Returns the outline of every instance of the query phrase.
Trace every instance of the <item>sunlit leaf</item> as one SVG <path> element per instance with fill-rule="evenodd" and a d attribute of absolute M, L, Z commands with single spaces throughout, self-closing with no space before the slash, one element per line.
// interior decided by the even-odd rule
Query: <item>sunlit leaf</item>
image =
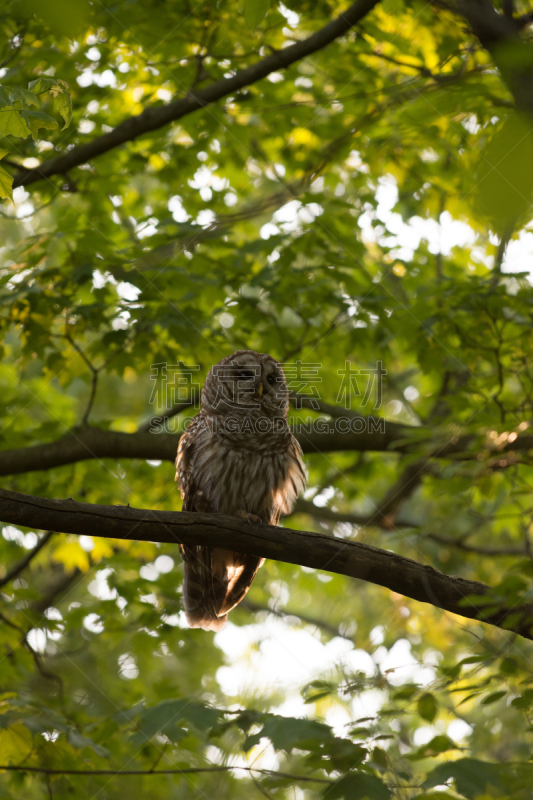
<path fill-rule="evenodd" d="M 7 171 L 4 167 L 0 166 L 0 197 L 4 199 L 12 199 L 12 188 L 13 178 Z"/>
<path fill-rule="evenodd" d="M 270 0 L 245 0 L 244 7 L 244 14 L 246 22 L 251 29 L 255 29 L 262 21 L 267 14 Z"/>
<path fill-rule="evenodd" d="M 531 208 L 533 201 L 533 128 L 527 117 L 513 113 L 492 136 L 481 152 L 475 189 L 475 206 L 478 213 L 489 220 L 492 229 L 502 235 L 517 225 L 528 221 L 531 215 Z"/>
<path fill-rule="evenodd" d="M 435 696 L 432 693 L 426 692 L 417 700 L 417 708 L 418 712 L 423 719 L 429 722 L 433 722 L 437 714 L 438 706 Z"/>
<path fill-rule="evenodd" d="M 27 124 L 31 131 L 32 138 L 37 139 L 39 130 L 43 128 L 50 129 L 54 129 L 58 127 L 58 122 L 48 115 L 40 111 L 28 110 L 22 110 L 20 113 L 24 120 Z"/>
<path fill-rule="evenodd" d="M 23 115 L 23 111 L 12 107 L 0 108 L 0 136 L 11 135 L 20 138 L 24 138 L 30 134 L 30 129 Z"/>

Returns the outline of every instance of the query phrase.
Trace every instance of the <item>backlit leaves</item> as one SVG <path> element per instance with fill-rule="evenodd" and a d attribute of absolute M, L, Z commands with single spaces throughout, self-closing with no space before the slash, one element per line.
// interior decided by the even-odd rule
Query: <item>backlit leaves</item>
<path fill-rule="evenodd" d="M 514 113 L 510 115 L 491 135 L 480 153 L 480 160 L 476 175 L 475 197 L 476 209 L 487 220 L 494 231 L 501 235 L 520 227 L 529 219 L 533 200 L 533 128 L 527 116 Z"/>
<path fill-rule="evenodd" d="M 19 189 L 0 217 L 1 445 L 3 450 L 77 439 L 98 376 L 88 419 L 93 428 L 131 433 L 173 404 L 183 386 L 176 375 L 154 377 L 154 365 L 195 364 L 194 381 L 200 386 L 213 362 L 236 349 L 251 347 L 290 363 L 317 364 L 318 382 L 300 388 L 332 404 L 408 424 L 399 450 L 314 452 L 306 457 L 310 488 L 306 513 L 293 514 L 286 524 L 376 544 L 451 574 L 496 586 L 497 598 L 486 614 L 530 600 L 532 453 L 513 444 L 530 433 L 533 404 L 529 234 L 518 233 L 530 220 L 529 123 L 514 112 L 512 97 L 487 54 L 451 11 L 390 0 L 380 3 L 355 30 L 303 61 L 76 167 Z M 43 778 L 21 772 L 0 774 L 0 791 L 10 797 L 97 797 L 212 797 L 242 800 L 262 791 L 276 800 L 301 797 L 443 800 L 492 796 L 528 800 L 531 789 L 530 747 L 533 680 L 529 644 L 481 623 L 445 614 L 435 605 L 411 601 L 371 584 L 275 561 L 264 563 L 247 598 L 219 635 L 186 628 L 183 617 L 178 545 L 55 535 L 18 576 L 1 587 L 0 752 L 16 764 L 85 770 L 90 774 Z M 1 62 L 8 61 L 0 90 L 3 157 L 29 169 L 100 137 L 133 117 L 225 78 L 325 26 L 343 4 L 243 2 L 192 6 L 179 0 L 100 4 L 30 1 L 5 3 Z M 30 471 L 2 477 L 2 485 L 28 494 L 157 509 L 180 509 L 172 464 L 135 458 L 88 458 L 45 471 L 31 449 Z M 7 526 L 0 537 L 0 581 L 31 552 L 40 533 Z M 387 371 L 379 408 L 367 384 L 378 359 Z M 219 769 L 184 775 L 124 776 L 127 769 Z M 500 240 L 513 235 L 500 277 L 491 272 Z M 352 521 L 373 515 L 392 491 L 394 508 L 365 526 Z M 291 419 L 324 423 L 325 413 L 292 408 Z M 0 167 L 0 192 L 8 198 L 15 167 Z M 500 58 L 524 68 L 530 43 Z M 397 490 L 406 469 L 420 470 L 413 491 Z M 165 421 L 166 430 L 179 433 L 192 408 Z M 342 382 L 346 361 L 357 371 L 350 390 Z M 229 764 L 278 772 L 236 773 Z M 444 456 L 456 441 L 465 442 L 463 451 Z"/>
<path fill-rule="evenodd" d="M 29 83 L 28 90 L 19 86 L 9 87 L 0 87 L 0 138 L 10 136 L 16 139 L 25 139 L 30 133 L 34 140 L 38 139 L 40 129 L 54 130 L 59 127 L 57 121 L 51 116 L 43 111 L 35 110 L 40 104 L 40 95 L 49 93 L 53 100 L 53 110 L 63 118 L 64 122 L 63 129 L 70 124 L 72 117 L 72 101 L 65 81 L 42 76 Z M 0 198 L 7 198 L 12 199 L 12 178 L 4 167 L 0 167 Z M 5 150 L 1 157 L 5 156 L 9 151 Z"/>
<path fill-rule="evenodd" d="M 244 0 L 244 13 L 247 24 L 253 30 L 260 24 L 268 12 L 269 4 L 269 0 Z"/>

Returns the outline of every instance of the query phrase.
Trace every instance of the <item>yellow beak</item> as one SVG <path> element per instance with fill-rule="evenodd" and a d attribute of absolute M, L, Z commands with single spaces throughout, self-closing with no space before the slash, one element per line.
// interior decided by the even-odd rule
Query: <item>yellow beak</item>
<path fill-rule="evenodd" d="M 261 382 L 258 387 L 257 390 L 258 397 L 261 398 L 264 390 L 264 386 L 262 382 Z"/>

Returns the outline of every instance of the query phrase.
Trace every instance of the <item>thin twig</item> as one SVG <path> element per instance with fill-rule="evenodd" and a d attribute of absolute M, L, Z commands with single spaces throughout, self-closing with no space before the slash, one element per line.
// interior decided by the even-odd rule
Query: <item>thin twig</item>
<path fill-rule="evenodd" d="M 37 668 L 42 677 L 53 681 L 57 683 L 59 687 L 61 703 L 63 704 L 63 683 L 61 677 L 46 670 L 42 663 L 40 656 L 29 643 L 27 639 L 27 634 L 22 627 L 8 619 L 1 611 L 0 613 L 0 620 L 9 627 L 21 634 L 21 638 L 20 642 L 25 649 L 30 653 Z M 10 652 L 13 652 L 12 647 Z"/>
<path fill-rule="evenodd" d="M 48 531 L 40 538 L 36 546 L 30 551 L 6 573 L 4 577 L 0 579 L 0 588 L 16 578 L 31 562 L 40 551 L 48 542 L 55 533 L 51 531 Z"/>
<path fill-rule="evenodd" d="M 88 419 L 93 405 L 97 387 L 99 368 L 95 367 L 82 350 L 73 339 L 68 331 L 65 329 L 64 337 L 68 340 L 72 347 L 76 350 L 92 373 L 91 388 L 89 399 L 85 412 L 82 419 L 82 426 L 88 426 Z"/>
<path fill-rule="evenodd" d="M 289 610 L 280 610 L 258 603 L 247 598 L 239 604 L 244 608 L 253 613 L 261 612 L 263 611 L 282 619 L 289 617 L 296 617 L 305 623 L 321 629 L 333 636 L 345 638 L 349 641 L 353 641 L 353 638 L 342 633 L 338 628 L 323 620 L 312 617 L 302 612 Z"/>
<path fill-rule="evenodd" d="M 171 409 L 158 415 L 153 416 L 146 422 L 139 426 L 136 432 L 150 432 L 154 426 L 160 425 L 177 415 L 190 408 L 197 406 L 199 399 L 199 393 L 195 392 L 192 392 L 191 400 L 178 403 Z"/>
<path fill-rule="evenodd" d="M 265 775 L 294 780 L 313 783 L 318 783 L 330 785 L 332 781 L 325 779 L 287 773 L 271 770 L 240 766 L 221 766 L 190 768 L 183 769 L 173 768 L 154 770 L 146 770 L 124 769 L 117 770 L 109 769 L 93 769 L 89 770 L 77 769 L 60 769 L 14 765 L 0 765 L 0 770 L 25 772 L 29 772 L 47 775 L 107 775 L 118 777 L 125 775 L 135 775 L 150 776 L 155 775 L 211 773 L 224 772 L 238 770 L 250 773 L 254 772 Z"/>
<path fill-rule="evenodd" d="M 501 276 L 501 271 L 507 247 L 509 243 L 512 233 L 512 228 L 506 231 L 501 235 L 495 259 L 491 281 L 491 286 L 497 286 L 499 280 Z"/>
<path fill-rule="evenodd" d="M 333 523 L 346 523 L 362 527 L 373 526 L 381 528 L 388 533 L 407 528 L 412 529 L 412 535 L 429 539 L 446 546 L 453 547 L 469 553 L 488 556 L 528 556 L 527 546 L 513 546 L 489 547 L 470 545 L 462 540 L 444 536 L 431 532 L 420 530 L 418 523 L 395 519 L 393 523 L 388 523 L 385 518 L 376 513 L 372 517 L 352 512 L 337 512 L 327 507 L 317 507 L 311 502 L 300 499 L 296 503 L 293 513 L 305 513 L 319 520 L 331 521 Z"/>

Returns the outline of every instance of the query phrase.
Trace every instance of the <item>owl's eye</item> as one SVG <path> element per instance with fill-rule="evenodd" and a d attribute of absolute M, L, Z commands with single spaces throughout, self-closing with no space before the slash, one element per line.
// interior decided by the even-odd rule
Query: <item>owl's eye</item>
<path fill-rule="evenodd" d="M 244 370 L 239 370 L 237 373 L 237 377 L 238 379 L 247 380 L 254 378 L 254 374 L 255 373 L 250 370 L 242 369 Z"/>
<path fill-rule="evenodd" d="M 267 376 L 267 382 L 272 386 L 276 384 L 277 380 L 276 376 L 272 373 Z"/>

